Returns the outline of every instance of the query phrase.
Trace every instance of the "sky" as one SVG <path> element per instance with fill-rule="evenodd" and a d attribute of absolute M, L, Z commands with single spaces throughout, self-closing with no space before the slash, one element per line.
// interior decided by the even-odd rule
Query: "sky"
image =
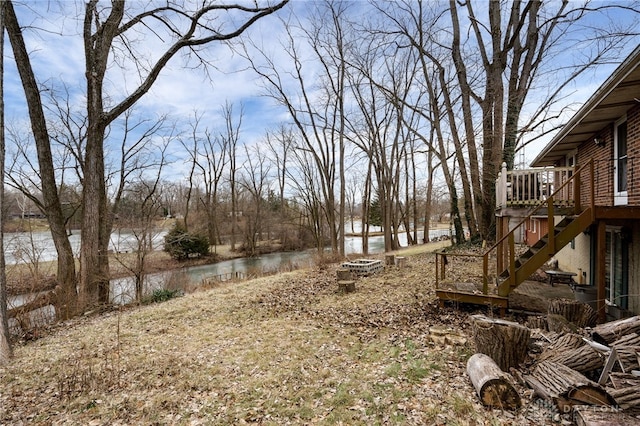
<path fill-rule="evenodd" d="M 244 111 L 242 134 L 243 141 L 250 144 L 260 143 L 266 130 L 275 128 L 288 117 L 286 112 L 270 98 L 266 96 L 256 75 L 247 69 L 247 63 L 224 44 L 209 45 L 203 53 L 212 65 L 206 69 L 186 60 L 183 54 L 174 58 L 163 71 L 151 90 L 136 106 L 136 111 L 147 117 L 157 117 L 168 114 L 175 124 L 186 132 L 195 113 L 203 115 L 203 124 L 222 130 L 222 106 L 229 101 L 237 112 L 241 104 Z M 39 82 L 61 90 L 64 84 L 69 91 L 72 105 L 83 105 L 84 62 L 81 32 L 84 1 L 68 1 L 58 2 L 43 1 L 15 3 L 19 20 L 27 27 L 24 33 Z M 8 125 L 26 125 L 26 108 L 22 89 L 8 48 L 5 54 L 5 112 Z M 567 90 L 566 105 L 573 105 L 573 112 L 602 83 L 617 65 L 609 64 L 586 74 Z M 115 67 L 108 72 L 107 91 L 115 100 L 136 85 L 135 69 L 128 65 L 124 70 Z M 272 47 L 276 53 L 282 29 L 276 16 L 268 16 L 249 30 L 247 35 L 259 38 L 264 45 Z M 171 142 L 169 153 L 174 162 L 167 170 L 169 180 L 183 180 L 188 168 L 184 147 L 177 142 Z M 151 62 L 162 49 L 158 39 L 145 34 L 144 50 L 140 55 Z M 533 159 L 549 138 L 547 137 L 526 149 L 522 158 L 524 164 Z M 289 6 L 304 15 L 308 0 L 294 0 Z M 133 13 L 136 7 L 147 3 L 133 1 L 127 13 Z M 629 44 L 627 54 L 638 44 Z M 560 66 L 566 58 L 557 58 Z M 367 5 L 363 1 L 359 8 Z"/>

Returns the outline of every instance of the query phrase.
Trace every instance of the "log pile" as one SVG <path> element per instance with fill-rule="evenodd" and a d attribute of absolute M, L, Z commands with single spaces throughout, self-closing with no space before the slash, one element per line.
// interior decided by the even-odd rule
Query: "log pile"
<path fill-rule="evenodd" d="M 585 425 L 640 424 L 640 316 L 594 325 L 593 309 L 588 305 L 580 306 L 579 302 L 557 301 L 550 305 L 547 317 L 531 317 L 525 326 L 507 321 L 491 319 L 477 315 L 471 316 L 477 352 L 467 363 L 467 373 L 482 403 L 488 407 L 516 408 L 516 399 L 511 390 L 515 390 L 521 394 L 529 392 L 518 386 L 525 386 L 533 390 L 534 395 L 556 406 L 560 413 L 573 413 L 573 420 Z M 532 336 L 525 346 L 529 351 L 522 357 L 522 336 Z M 503 353 L 498 353 L 497 348 L 503 345 L 512 345 L 516 347 L 504 347 Z M 484 357 L 490 357 L 494 362 L 487 361 Z"/>

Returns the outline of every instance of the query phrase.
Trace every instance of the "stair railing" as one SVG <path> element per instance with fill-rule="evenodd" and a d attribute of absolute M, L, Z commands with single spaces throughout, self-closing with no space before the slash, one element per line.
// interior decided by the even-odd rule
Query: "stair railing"
<path fill-rule="evenodd" d="M 530 209 L 527 215 L 514 227 L 483 254 L 483 293 L 487 295 L 489 286 L 489 258 L 494 251 L 496 255 L 496 277 L 505 269 L 504 264 L 506 258 L 509 271 L 509 279 L 514 286 L 515 282 L 516 262 L 517 257 L 515 243 L 515 233 L 531 219 L 533 215 L 544 210 L 546 203 L 546 213 L 548 225 L 548 241 L 550 252 L 555 254 L 555 223 L 554 219 L 556 211 L 554 200 L 557 196 L 567 190 L 572 190 L 573 208 L 573 214 L 578 216 L 582 211 L 581 175 L 588 172 L 589 176 L 586 183 L 589 187 L 589 204 L 591 209 L 592 221 L 595 219 L 594 161 L 590 159 L 557 188 L 549 197 Z M 507 246 L 507 253 L 503 252 Z"/>

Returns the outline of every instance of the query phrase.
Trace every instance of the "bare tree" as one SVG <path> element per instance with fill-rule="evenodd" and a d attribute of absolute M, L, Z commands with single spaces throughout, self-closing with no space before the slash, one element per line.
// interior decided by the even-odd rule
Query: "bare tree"
<path fill-rule="evenodd" d="M 111 219 L 107 197 L 104 143 L 108 126 L 134 105 L 149 91 L 168 62 L 180 52 L 190 52 L 199 63 L 207 65 L 199 48 L 211 43 L 228 41 L 239 36 L 260 19 L 275 12 L 284 6 L 289 0 L 271 3 L 249 5 L 203 1 L 190 10 L 187 4 L 177 7 L 169 3 L 125 18 L 125 1 L 113 0 L 108 8 L 96 0 L 86 2 L 83 31 L 87 86 L 86 98 L 87 134 L 84 156 L 83 205 L 79 282 L 81 307 L 108 301 L 108 244 Z M 43 118 L 39 121 L 36 116 L 41 115 L 42 107 L 38 94 L 38 88 L 13 7 L 13 2 L 8 1 L 9 17 L 7 27 L 32 116 L 32 126 L 38 147 L 43 156 L 50 152 L 49 136 Z M 135 87 L 118 101 L 112 99 L 105 105 L 104 83 L 114 61 L 128 62 L 139 73 L 136 84 L 128 80 Z M 146 30 L 166 45 L 153 63 L 146 63 L 145 57 L 136 51 L 145 38 L 132 38 Z M 56 195 L 54 174 L 42 172 L 42 185 L 51 187 L 49 192 Z M 52 229 L 63 224 L 62 216 L 59 220 L 49 215 Z M 51 211 L 61 210 L 59 200 L 55 199 L 50 202 Z M 39 160 L 41 169 L 53 162 L 46 157 Z M 219 19 L 221 14 L 233 14 L 234 20 Z M 112 56 L 114 52 L 130 52 L 129 56 Z M 63 247 L 58 249 L 59 261 L 64 261 Z M 67 238 L 56 234 L 56 240 L 61 242 Z M 59 279 L 66 278 L 61 274 L 69 271 L 59 271 Z M 74 282 L 70 276 L 65 282 Z"/>
<path fill-rule="evenodd" d="M 332 252 L 344 254 L 344 200 L 345 138 L 346 54 L 348 42 L 344 27 L 348 4 L 344 2 L 326 2 L 312 3 L 314 19 L 302 22 L 293 15 L 289 21 L 283 21 L 287 31 L 282 42 L 286 61 L 276 60 L 270 56 L 266 48 L 250 41 L 245 42 L 240 52 L 249 62 L 253 70 L 261 77 L 267 94 L 285 107 L 300 135 L 298 149 L 306 150 L 316 164 L 320 180 L 318 199 L 322 200 Z M 314 78 L 310 78 L 302 51 L 312 51 L 314 61 L 320 67 Z M 290 85 L 290 79 L 294 80 L 294 85 Z"/>
<path fill-rule="evenodd" d="M 219 191 L 229 154 L 227 145 L 228 139 L 221 136 L 214 136 L 209 128 L 200 129 L 201 116 L 195 114 L 191 127 L 191 147 L 184 140 L 182 144 L 189 153 L 191 164 L 188 180 L 189 184 L 186 203 L 187 207 L 184 222 L 186 227 L 190 201 L 194 186 L 202 184 L 204 189 L 199 201 L 204 207 L 207 220 L 207 231 L 210 243 L 216 245 L 220 243 L 220 236 L 218 224 L 218 217 Z"/>
<path fill-rule="evenodd" d="M 5 145 L 4 82 L 4 41 L 0 41 L 0 365 L 6 365 L 12 357 L 12 351 L 10 340 L 7 312 L 7 281 L 5 267 L 4 240 L 4 227 L 6 211 L 5 206 L 5 196 L 4 191 L 5 173 L 4 169 L 5 163 Z M 0 5 L 0 34 L 4 34 L 5 10 L 3 1 Z"/>
<path fill-rule="evenodd" d="M 239 215 L 237 199 L 237 186 L 236 175 L 238 170 L 237 157 L 237 151 L 244 112 L 242 105 L 238 116 L 234 118 L 233 105 L 227 102 L 222 109 L 225 126 L 225 131 L 220 136 L 222 143 L 226 148 L 228 152 L 227 154 L 229 162 L 229 181 L 231 201 L 231 232 L 230 239 L 231 251 L 235 250 L 236 239 L 237 221 Z"/>
<path fill-rule="evenodd" d="M 32 132 L 36 145 L 43 199 L 43 209 L 46 213 L 57 254 L 57 280 L 60 285 L 57 292 L 57 312 L 62 319 L 75 314 L 77 307 L 76 274 L 74 255 L 66 232 L 64 212 L 58 195 L 50 140 L 39 90 L 27 50 L 12 2 L 8 0 L 3 2 L 6 28 L 27 100 Z"/>
<path fill-rule="evenodd" d="M 444 104 L 446 133 L 455 147 L 455 154 L 464 192 L 465 214 L 472 238 L 492 239 L 495 232 L 495 180 L 502 161 L 512 165 L 518 141 L 524 145 L 523 129 L 527 132 L 547 127 L 548 113 L 553 104 L 559 100 L 570 82 L 592 66 L 614 58 L 628 35 L 638 33 L 620 25 L 612 25 L 610 17 L 605 16 L 604 11 L 618 8 L 634 14 L 634 5 L 628 3 L 595 5 L 587 1 L 550 3 L 536 0 L 479 3 L 450 0 L 448 4 L 420 1 L 404 1 L 391 4 L 377 3 L 378 8 L 388 19 L 388 26 L 378 33 L 394 37 L 398 46 L 416 49 L 427 70 L 440 69 L 439 93 Z M 582 55 L 579 63 L 571 63 L 565 58 L 565 66 L 557 66 L 557 55 L 572 51 L 571 43 L 580 45 L 574 50 Z M 535 103 L 541 106 L 523 115 L 525 103 L 536 91 L 543 98 Z M 599 15 L 597 28 L 583 29 L 578 27 L 584 18 Z M 571 30 L 581 32 L 582 37 L 568 38 Z"/>
<path fill-rule="evenodd" d="M 243 210 L 244 233 L 243 243 L 244 251 L 251 256 L 258 254 L 258 243 L 262 238 L 264 226 L 268 219 L 265 216 L 265 207 L 269 185 L 269 176 L 270 172 L 268 163 L 265 156 L 260 153 L 259 149 L 254 146 L 252 150 L 245 145 L 245 150 L 246 157 L 242 167 L 242 172 L 241 177 L 238 183 L 242 187 L 246 200 Z"/>

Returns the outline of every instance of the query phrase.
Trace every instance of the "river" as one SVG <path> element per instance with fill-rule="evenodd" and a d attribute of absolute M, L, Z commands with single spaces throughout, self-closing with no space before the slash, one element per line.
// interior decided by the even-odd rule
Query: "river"
<path fill-rule="evenodd" d="M 213 277 L 238 273 L 242 275 L 267 273 L 282 270 L 290 270 L 310 265 L 313 261 L 315 250 L 298 252 L 284 252 L 272 253 L 252 258 L 238 258 L 211 264 L 185 268 L 179 270 L 145 275 L 145 293 L 152 293 L 155 289 L 165 288 L 168 282 L 179 274 L 178 278 L 187 284 L 196 284 Z M 5 234 L 5 253 L 7 264 L 54 260 L 56 256 L 50 232 L 35 232 L 33 233 L 17 233 Z M 112 279 L 110 289 L 110 301 L 116 304 L 126 304 L 135 301 L 134 283 L 133 278 Z M 119 233 L 112 236 L 111 246 L 114 251 L 129 251 L 136 246 L 133 234 Z M 350 254 L 362 252 L 362 237 L 350 236 L 345 239 L 345 253 Z M 31 323 L 48 322 L 53 318 L 55 312 L 50 308 L 43 308 L 32 313 Z M 384 253 L 384 240 L 382 236 L 369 237 L 369 253 Z M 34 298 L 35 294 L 8 297 L 8 308 L 15 308 Z M 431 238 L 450 234 L 448 229 L 438 229 L 430 232 Z M 76 253 L 79 246 L 79 232 L 69 237 Z M 154 240 L 154 248 L 161 249 L 164 234 L 159 234 Z M 406 246 L 406 233 L 399 236 L 400 246 Z M 422 233 L 418 232 L 418 238 L 422 240 Z"/>

